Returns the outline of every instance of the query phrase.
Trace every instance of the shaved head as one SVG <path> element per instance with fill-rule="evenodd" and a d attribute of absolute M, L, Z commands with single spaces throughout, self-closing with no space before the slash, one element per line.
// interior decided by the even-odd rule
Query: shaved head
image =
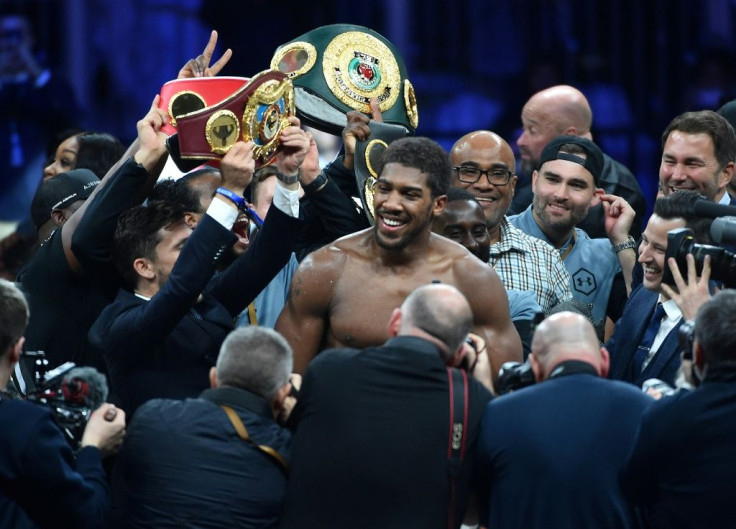
<path fill-rule="evenodd" d="M 491 131 L 479 130 L 467 134 L 460 138 L 453 146 L 450 153 L 450 159 L 453 167 L 468 167 L 485 171 L 496 169 L 510 172 L 509 181 L 503 185 L 492 185 L 486 175 L 482 175 L 473 183 L 462 181 L 457 169 L 453 171 L 452 186 L 466 189 L 476 198 L 483 209 L 486 218 L 486 222 L 493 242 L 497 242 L 499 238 L 498 232 L 500 223 L 507 212 L 513 199 L 517 178 L 515 174 L 516 167 L 514 154 L 508 143 L 499 135 Z"/>
<path fill-rule="evenodd" d="M 589 104 L 582 92 L 569 85 L 557 85 L 534 94 L 527 102 L 523 108 L 521 117 L 524 130 L 517 142 L 522 155 L 522 160 L 527 170 L 537 169 L 542 150 L 551 139 L 562 134 L 580 136 L 592 139 L 590 132 L 592 121 L 592 112 Z"/>
<path fill-rule="evenodd" d="M 608 368 L 608 356 L 601 347 L 592 324 L 582 315 L 571 312 L 560 312 L 545 319 L 537 328 L 534 334 L 531 347 L 534 359 L 540 368 L 544 379 L 559 363 L 570 360 L 576 360 L 589 363 L 605 375 Z"/>

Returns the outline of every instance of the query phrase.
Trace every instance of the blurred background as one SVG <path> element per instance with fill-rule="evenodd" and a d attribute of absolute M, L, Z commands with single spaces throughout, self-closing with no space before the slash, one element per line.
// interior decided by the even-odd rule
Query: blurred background
<path fill-rule="evenodd" d="M 536 91 L 555 84 L 571 84 L 585 92 L 594 112 L 593 137 L 609 155 L 628 166 L 638 178 L 647 198 L 654 199 L 660 152 L 660 133 L 674 116 L 686 110 L 715 108 L 735 95 L 733 63 L 736 47 L 736 0 L 395 0 L 357 1 L 351 0 L 35 0 L 16 1 L 0 0 L 2 9 L 22 9 L 30 21 L 34 38 L 33 52 L 39 63 L 69 83 L 78 107 L 75 111 L 77 124 L 84 129 L 110 132 L 127 143 L 135 136 L 135 125 L 165 81 L 175 78 L 182 64 L 201 53 L 211 28 L 221 33 L 216 58 L 229 46 L 235 55 L 221 75 L 250 76 L 267 68 L 276 47 L 320 25 L 342 22 L 368 26 L 389 38 L 402 53 L 417 94 L 419 113 L 419 134 L 432 137 L 448 148 L 462 133 L 481 128 L 495 130 L 515 147 L 523 103 Z"/>

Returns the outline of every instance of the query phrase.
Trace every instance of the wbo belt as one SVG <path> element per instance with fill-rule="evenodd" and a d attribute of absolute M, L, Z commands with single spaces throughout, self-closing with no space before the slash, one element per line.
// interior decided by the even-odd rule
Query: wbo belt
<path fill-rule="evenodd" d="M 167 143 L 170 153 L 179 167 L 190 167 L 186 160 L 195 160 L 199 163 L 209 160 L 220 160 L 238 140 L 255 142 L 254 155 L 257 169 L 273 162 L 280 146 L 279 137 L 282 130 L 290 125 L 288 118 L 294 114 L 294 93 L 292 83 L 284 73 L 270 70 L 260 73 L 225 99 L 214 105 L 176 117 L 177 134 L 170 137 Z"/>
<path fill-rule="evenodd" d="M 404 127 L 412 135 L 418 124 L 418 114 L 415 93 L 412 85 L 408 79 L 403 59 L 391 42 L 377 32 L 361 26 L 344 24 L 333 24 L 315 29 L 279 47 L 272 58 L 271 67 L 288 75 L 294 83 L 297 115 L 305 123 L 316 128 L 339 136 L 347 123 L 345 114 L 353 109 L 370 115 L 370 98 L 377 98 L 383 115 L 384 122 Z"/>
<path fill-rule="evenodd" d="M 249 82 L 249 78 L 241 77 L 200 77 L 202 78 L 180 79 L 172 80 L 163 85 L 160 92 L 159 108 L 167 112 L 169 117 L 169 122 L 162 127 L 162 131 L 169 135 L 176 133 L 177 117 L 212 106 L 224 100 Z"/>

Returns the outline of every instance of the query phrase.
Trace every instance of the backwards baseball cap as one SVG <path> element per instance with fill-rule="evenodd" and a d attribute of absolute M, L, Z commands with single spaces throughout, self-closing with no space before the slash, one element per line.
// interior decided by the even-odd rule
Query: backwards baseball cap
<path fill-rule="evenodd" d="M 553 138 L 545 147 L 542 152 L 540 160 L 540 167 L 549 160 L 564 160 L 579 164 L 586 168 L 593 176 L 596 186 L 599 186 L 604 163 L 603 153 L 597 145 L 584 137 L 565 135 Z M 585 158 L 578 155 L 572 154 L 565 152 L 560 152 L 560 148 L 567 144 L 573 144 L 582 147 L 586 154 Z"/>
<path fill-rule="evenodd" d="M 75 169 L 56 176 L 42 183 L 34 196 L 31 207 L 31 216 L 37 230 L 51 217 L 51 212 L 56 209 L 65 209 L 77 200 L 83 200 L 88 198 L 101 180 L 89 169 Z"/>

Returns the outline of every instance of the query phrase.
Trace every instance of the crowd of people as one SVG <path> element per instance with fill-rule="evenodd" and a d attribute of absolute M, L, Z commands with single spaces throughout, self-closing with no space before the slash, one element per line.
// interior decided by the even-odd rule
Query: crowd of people
<path fill-rule="evenodd" d="M 127 149 L 111 135 L 75 130 L 59 137 L 25 214 L 37 238 L 17 276 L 0 281 L 0 444 L 0 527 L 125 527 L 440 528 L 727 527 L 736 513 L 727 495 L 735 475 L 736 407 L 736 295 L 730 288 L 734 239 L 705 251 L 706 258 L 666 259 L 673 229 L 697 245 L 713 245 L 712 218 L 701 212 L 736 201 L 731 181 L 736 163 L 736 133 L 728 118 L 732 107 L 676 115 L 663 134 L 658 196 L 652 216 L 633 173 L 602 151 L 591 136 L 592 112 L 583 92 L 564 84 L 539 91 L 521 108 L 520 168 L 507 140 L 490 130 L 467 131 L 447 152 L 433 139 L 413 135 L 389 143 L 378 160 L 369 216 L 356 185 L 357 144 L 368 140 L 382 113 L 373 102 L 370 115 L 348 112 L 338 158 L 321 168 L 316 141 L 294 115 L 280 131 L 274 163 L 257 169 L 254 141 L 236 141 L 215 167 L 207 165 L 176 178 L 167 173 L 167 136 L 161 129 L 171 119 L 157 96 L 137 125 L 137 139 Z M 24 358 L 42 350 L 49 369 L 71 362 L 103 372 L 110 393 L 93 408 L 74 451 L 50 407 L 22 398 L 35 377 Z M 218 75 L 232 52 L 213 62 L 215 31 L 202 54 L 181 68 L 179 79 Z M 502 394 L 499 372 L 522 377 L 509 394 Z M 43 72 L 24 72 L 18 82 L 41 84 Z M 645 391 L 653 378 L 672 391 Z M 516 188 L 522 171 L 530 177 L 528 188 Z M 13 175 L 29 168 L 13 158 Z"/>

